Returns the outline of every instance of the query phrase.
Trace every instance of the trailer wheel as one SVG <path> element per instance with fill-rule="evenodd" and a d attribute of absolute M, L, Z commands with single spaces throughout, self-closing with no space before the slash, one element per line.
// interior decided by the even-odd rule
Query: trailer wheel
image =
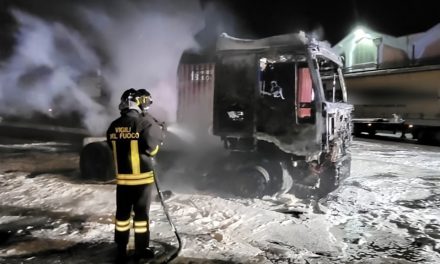
<path fill-rule="evenodd" d="M 81 150 L 80 157 L 80 169 L 82 179 L 92 180 L 107 181 L 115 178 L 115 171 L 113 163 L 113 159 L 111 151 L 106 142 L 103 141 L 99 142 L 93 142 L 87 145 Z"/>

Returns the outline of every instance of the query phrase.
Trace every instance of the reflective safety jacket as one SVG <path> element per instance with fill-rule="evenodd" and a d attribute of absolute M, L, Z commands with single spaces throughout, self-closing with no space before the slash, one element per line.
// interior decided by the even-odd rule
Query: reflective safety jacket
<path fill-rule="evenodd" d="M 150 157 L 156 155 L 159 149 L 159 146 L 162 140 L 162 130 L 153 117 L 147 114 L 143 115 L 134 110 L 130 110 L 121 113 L 121 117 L 113 121 L 107 131 L 107 141 L 112 150 L 116 172 L 117 185 L 138 185 L 149 184 L 154 182 L 153 166 Z"/>

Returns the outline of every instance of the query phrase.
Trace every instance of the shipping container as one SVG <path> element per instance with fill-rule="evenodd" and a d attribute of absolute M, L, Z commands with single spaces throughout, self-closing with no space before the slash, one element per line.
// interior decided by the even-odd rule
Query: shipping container
<path fill-rule="evenodd" d="M 198 64 L 180 64 L 178 70 L 178 104 L 176 118 L 177 116 L 177 123 L 181 126 L 200 136 L 209 136 L 212 125 L 212 118 L 214 86 L 214 76 L 215 64 L 211 63 L 202 63 Z"/>

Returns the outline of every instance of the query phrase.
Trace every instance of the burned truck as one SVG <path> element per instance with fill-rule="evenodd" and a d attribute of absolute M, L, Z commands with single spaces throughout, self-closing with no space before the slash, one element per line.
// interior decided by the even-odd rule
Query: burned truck
<path fill-rule="evenodd" d="M 299 197 L 323 197 L 337 188 L 342 180 L 349 175 L 351 162 L 349 148 L 351 141 L 352 124 L 351 117 L 353 106 L 347 103 L 346 87 L 341 69 L 342 65 L 341 59 L 333 52 L 327 43 L 318 41 L 301 32 L 255 40 L 237 39 L 224 34 L 219 37 L 215 63 L 193 64 L 181 64 L 178 71 L 178 92 L 177 125 L 189 127 L 190 132 L 197 140 L 187 143 L 169 133 L 157 157 L 159 174 L 166 175 L 172 164 L 180 160 L 178 167 L 186 169 L 183 175 L 189 179 L 178 178 L 187 182 L 194 181 L 199 189 L 223 191 L 246 197 L 259 197 L 289 192 Z M 82 150 L 80 162 L 81 174 L 85 178 L 111 179 L 114 174 L 111 155 L 105 142 L 95 142 L 86 145 Z M 207 148 L 213 138 L 216 143 L 214 148 Z M 168 133 L 173 131 L 170 123 Z"/>
<path fill-rule="evenodd" d="M 221 185 L 219 181 L 224 182 L 229 190 L 238 195 L 252 197 L 258 197 L 284 192 L 290 192 L 300 197 L 322 197 L 336 189 L 341 181 L 349 175 L 351 159 L 349 150 L 352 129 L 351 114 L 354 107 L 347 103 L 346 89 L 341 69 L 342 63 L 341 58 L 335 54 L 327 43 L 318 41 L 301 32 L 255 40 L 239 39 L 222 34 L 217 44 L 213 106 L 213 134 L 220 137 L 229 154 L 216 162 L 213 170 L 206 174 L 206 181 L 217 182 L 217 186 Z"/>

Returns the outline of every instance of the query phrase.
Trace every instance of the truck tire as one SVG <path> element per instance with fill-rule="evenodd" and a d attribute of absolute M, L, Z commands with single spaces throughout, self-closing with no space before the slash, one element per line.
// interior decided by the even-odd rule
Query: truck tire
<path fill-rule="evenodd" d="M 114 167 L 112 154 L 110 149 L 105 141 L 101 141 L 99 142 L 94 142 L 90 143 L 83 147 L 80 154 L 80 167 L 81 177 L 84 179 L 91 180 L 106 181 L 111 180 L 115 178 L 115 171 Z"/>
<path fill-rule="evenodd" d="M 237 167 L 236 176 L 235 181 L 238 183 L 234 187 L 234 194 L 250 198 L 261 197 L 265 195 L 273 195 L 278 192 L 280 192 L 283 184 L 283 171 L 280 163 L 275 160 L 268 159 L 264 159 L 257 157 Z"/>
<path fill-rule="evenodd" d="M 269 181 L 267 183 L 265 191 L 264 189 L 264 194 L 267 195 L 273 195 L 278 192 L 282 191 L 283 181 L 283 170 L 279 161 L 275 160 L 267 159 L 262 159 L 257 163 L 256 163 L 254 167 L 258 170 L 261 171 L 266 171 L 269 177 Z"/>
<path fill-rule="evenodd" d="M 236 174 L 235 184 L 232 187 L 232 193 L 238 196 L 248 198 L 260 198 L 264 196 L 268 183 L 267 179 L 263 175 L 256 167 L 244 167 L 237 171 Z"/>

